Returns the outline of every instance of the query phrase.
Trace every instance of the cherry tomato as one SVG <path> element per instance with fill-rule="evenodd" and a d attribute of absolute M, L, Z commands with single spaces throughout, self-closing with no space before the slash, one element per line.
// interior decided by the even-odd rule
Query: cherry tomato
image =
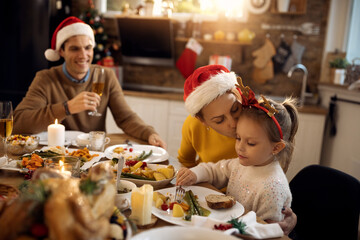
<path fill-rule="evenodd" d="M 161 209 L 164 211 L 167 211 L 169 207 L 166 203 L 165 203 L 161 205 Z"/>

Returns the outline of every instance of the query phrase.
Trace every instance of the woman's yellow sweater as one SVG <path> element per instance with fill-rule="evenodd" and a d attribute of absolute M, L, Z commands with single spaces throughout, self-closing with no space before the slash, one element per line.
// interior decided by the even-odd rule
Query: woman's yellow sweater
<path fill-rule="evenodd" d="M 186 167 L 192 167 L 196 165 L 200 162 L 216 162 L 225 159 L 236 158 L 237 156 L 235 149 L 235 143 L 236 139 L 224 136 L 218 133 L 214 130 L 210 128 L 208 129 L 197 119 L 189 115 L 184 122 L 182 130 L 182 139 L 180 147 L 178 151 L 178 159 L 180 163 Z"/>

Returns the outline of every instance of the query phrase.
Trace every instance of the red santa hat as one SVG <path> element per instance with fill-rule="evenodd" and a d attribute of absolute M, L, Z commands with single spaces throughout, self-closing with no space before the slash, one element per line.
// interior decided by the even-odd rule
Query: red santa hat
<path fill-rule="evenodd" d="M 89 37 L 92 45 L 95 46 L 94 34 L 93 30 L 90 26 L 79 19 L 75 17 L 68 17 L 60 23 L 54 32 L 52 37 L 51 44 L 51 48 L 45 51 L 45 56 L 48 61 L 56 61 L 60 59 L 59 51 L 62 44 L 68 39 L 73 36 L 78 35 L 85 35 Z"/>
<path fill-rule="evenodd" d="M 208 66 L 201 67 L 195 70 L 186 80 L 184 86 L 184 95 L 185 107 L 190 114 L 194 116 L 205 106 L 221 95 L 234 88 L 236 83 L 238 84 L 236 75 L 234 72 L 230 72 L 227 68 L 222 65 L 206 65 Z"/>

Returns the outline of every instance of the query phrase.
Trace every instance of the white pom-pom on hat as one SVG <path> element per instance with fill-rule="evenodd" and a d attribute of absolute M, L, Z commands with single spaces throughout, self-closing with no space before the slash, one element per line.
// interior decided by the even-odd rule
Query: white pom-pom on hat
<path fill-rule="evenodd" d="M 45 54 L 45 58 L 50 61 L 58 61 L 60 58 L 60 56 L 58 52 L 50 48 L 46 50 L 44 54 Z"/>

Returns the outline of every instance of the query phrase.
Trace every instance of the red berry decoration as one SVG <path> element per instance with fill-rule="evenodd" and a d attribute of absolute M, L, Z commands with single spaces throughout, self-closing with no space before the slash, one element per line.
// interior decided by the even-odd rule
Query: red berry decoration
<path fill-rule="evenodd" d="M 133 148 L 130 148 L 129 151 L 132 152 L 133 152 Z"/>

